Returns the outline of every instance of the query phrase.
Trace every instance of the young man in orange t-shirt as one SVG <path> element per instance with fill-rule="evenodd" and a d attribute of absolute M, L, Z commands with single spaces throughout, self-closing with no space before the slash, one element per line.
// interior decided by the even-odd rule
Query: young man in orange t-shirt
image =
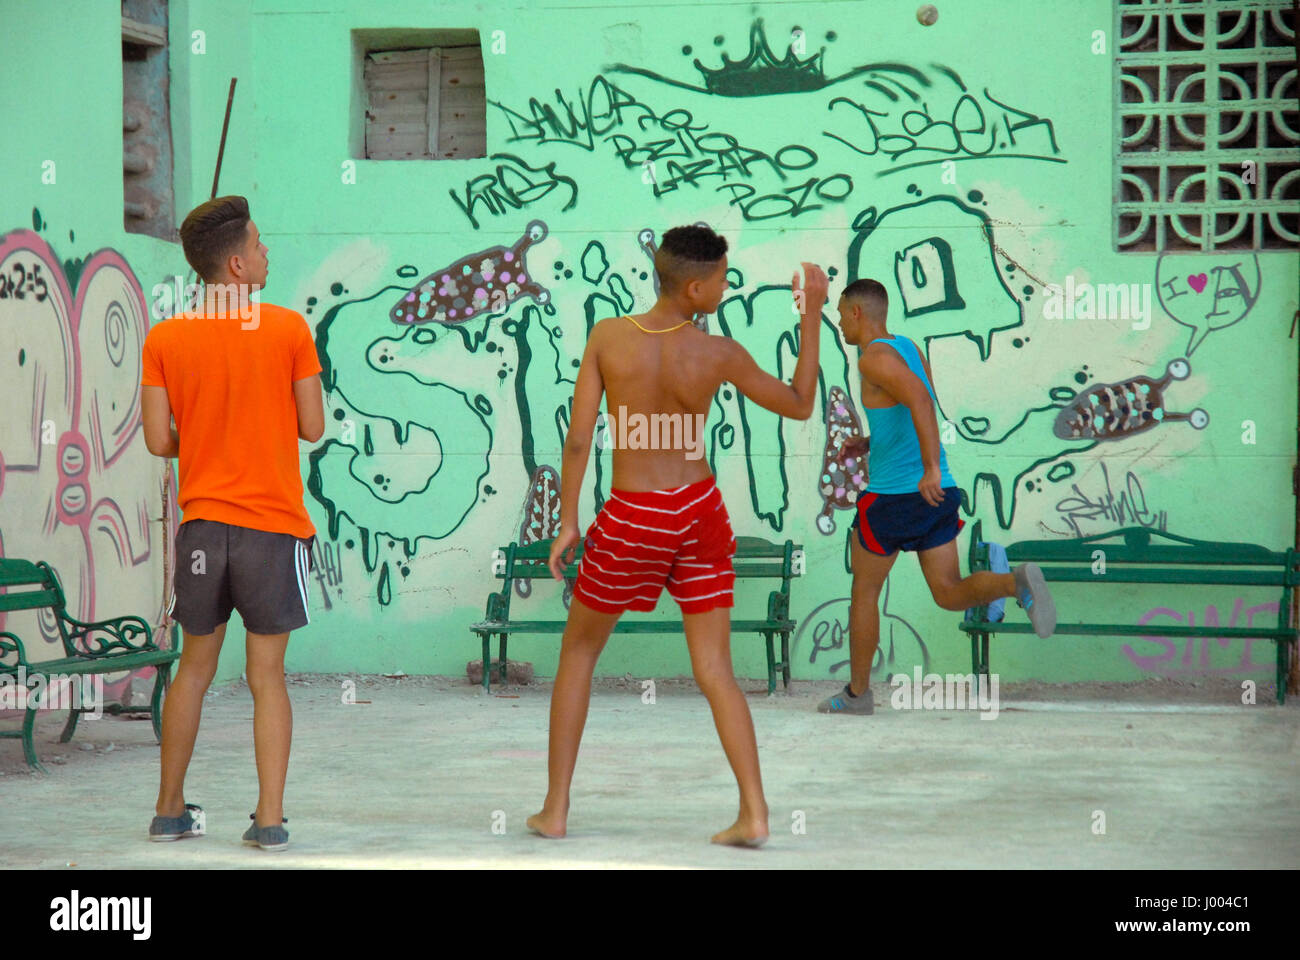
<path fill-rule="evenodd" d="M 268 255 L 243 197 L 226 196 L 201 204 L 188 215 L 179 230 L 186 259 L 206 284 L 203 311 L 186 310 L 152 327 L 143 346 L 142 405 L 146 446 L 153 455 L 179 458 L 179 506 L 184 518 L 176 536 L 173 594 L 169 612 L 184 628 L 182 656 L 163 711 L 160 790 L 149 839 L 163 842 L 201 833 L 194 815 L 200 808 L 184 802 L 183 783 L 196 738 L 204 695 L 214 675 L 230 612 L 237 608 L 247 629 L 246 674 L 254 700 L 254 738 L 260 797 L 244 842 L 274 851 L 289 843 L 282 807 L 292 730 L 291 708 L 284 682 L 284 658 L 289 632 L 308 623 L 306 588 L 315 529 L 304 507 L 297 440 L 318 441 L 324 430 L 319 361 L 309 327 L 299 313 L 250 298 L 266 284 Z"/>

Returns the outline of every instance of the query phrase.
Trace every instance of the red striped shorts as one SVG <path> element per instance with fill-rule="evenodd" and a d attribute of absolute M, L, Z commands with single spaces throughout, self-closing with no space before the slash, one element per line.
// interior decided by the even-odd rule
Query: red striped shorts
<path fill-rule="evenodd" d="M 684 614 L 702 613 L 717 607 L 733 607 L 734 575 L 732 560 L 736 544 L 727 512 L 713 477 L 680 488 L 641 492 L 614 489 L 587 533 L 573 594 L 591 609 L 606 613 L 654 610 L 665 584 Z"/>

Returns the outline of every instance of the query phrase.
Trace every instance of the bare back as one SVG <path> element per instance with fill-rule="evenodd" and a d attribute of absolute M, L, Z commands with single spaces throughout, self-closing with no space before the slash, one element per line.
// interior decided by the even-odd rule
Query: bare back
<path fill-rule="evenodd" d="M 603 320 L 591 332 L 606 398 L 606 445 L 613 447 L 613 488 L 642 491 L 677 487 L 704 479 L 712 474 L 708 461 L 705 427 L 712 399 L 723 380 L 727 347 L 722 338 L 711 336 L 689 324 L 668 332 L 646 333 L 626 316 Z"/>

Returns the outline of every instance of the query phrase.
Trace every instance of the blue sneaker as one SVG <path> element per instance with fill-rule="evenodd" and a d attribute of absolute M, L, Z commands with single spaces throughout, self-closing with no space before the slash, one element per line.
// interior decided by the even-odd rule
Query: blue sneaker
<path fill-rule="evenodd" d="M 166 842 L 178 840 L 185 837 L 205 835 L 204 820 L 201 807 L 194 804 L 185 804 L 185 809 L 180 817 L 170 817 L 154 816 L 149 829 L 149 840 L 156 842 Z"/>
<path fill-rule="evenodd" d="M 1055 631 L 1057 620 L 1055 605 L 1040 567 L 1033 563 L 1027 563 L 1016 567 L 1013 573 L 1017 587 L 1017 599 L 1020 606 L 1025 609 L 1037 635 L 1041 638 L 1049 637 Z"/>
<path fill-rule="evenodd" d="M 254 821 L 242 837 L 243 844 L 250 846 L 257 846 L 264 850 L 277 851 L 287 848 L 289 839 L 288 831 L 280 825 L 275 825 L 264 827 L 257 827 L 254 814 L 250 814 L 250 820 Z M 288 823 L 287 818 L 283 818 L 281 823 Z"/>

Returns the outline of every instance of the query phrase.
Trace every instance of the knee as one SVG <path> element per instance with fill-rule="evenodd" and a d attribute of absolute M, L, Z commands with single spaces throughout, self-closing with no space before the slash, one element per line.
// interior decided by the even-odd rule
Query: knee
<path fill-rule="evenodd" d="M 881 584 L 863 582 L 855 578 L 851 590 L 851 601 L 854 606 L 861 604 L 868 604 L 874 606 L 878 606 L 881 589 Z"/>
<path fill-rule="evenodd" d="M 198 688 L 200 693 L 205 692 L 211 684 L 215 676 L 217 668 L 216 661 L 203 661 L 192 659 L 187 661 L 183 659 L 177 667 L 172 683 L 178 685 L 188 685 Z"/>
<path fill-rule="evenodd" d="M 269 693 L 285 689 L 285 676 L 282 664 L 265 665 L 249 662 L 246 667 L 246 679 L 251 692 L 255 698 L 262 693 Z"/>
<path fill-rule="evenodd" d="M 693 663 L 691 672 L 694 676 L 695 684 L 704 695 L 708 696 L 722 688 L 723 684 L 730 678 L 714 663 Z"/>
<path fill-rule="evenodd" d="M 966 609 L 953 584 L 944 584 L 932 588 L 932 595 L 937 605 L 948 611 L 957 611 Z"/>

